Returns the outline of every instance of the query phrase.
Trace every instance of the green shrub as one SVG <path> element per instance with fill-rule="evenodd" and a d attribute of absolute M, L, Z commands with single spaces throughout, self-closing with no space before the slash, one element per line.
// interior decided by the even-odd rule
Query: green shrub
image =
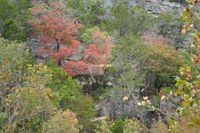
<path fill-rule="evenodd" d="M 84 26 L 85 28 L 83 29 L 91 28 L 100 23 L 101 23 L 101 21 L 100 17 L 101 17 L 106 14 L 106 10 L 104 6 L 104 1 L 100 0 L 86 0 L 88 1 L 82 0 L 67 0 L 67 5 L 68 9 L 72 14 L 73 12 L 74 17 L 78 18 L 77 19 L 77 21 L 81 22 Z"/>
<path fill-rule="evenodd" d="M 122 118 L 118 118 L 118 119 L 114 121 L 114 125 L 111 127 L 111 131 L 114 133 L 123 133 L 124 127 L 124 120 Z"/>
<path fill-rule="evenodd" d="M 42 64 L 38 64 L 34 66 L 30 64 L 28 64 L 28 72 L 24 75 L 23 79 L 24 81 L 22 86 L 17 86 L 12 88 L 13 91 L 5 97 L 4 96 L 3 102 L 4 112 L 6 115 L 6 121 L 4 124 L 3 128 L 5 132 L 37 132 L 41 131 L 42 127 L 41 127 L 43 122 L 49 119 L 49 117 L 53 115 L 57 108 L 58 102 L 56 95 L 53 93 L 51 89 L 45 86 L 45 84 L 47 80 L 51 80 L 51 76 L 47 67 Z"/>
<path fill-rule="evenodd" d="M 50 133 L 77 133 L 79 132 L 78 125 L 78 121 L 75 114 L 69 110 L 66 110 L 62 112 L 57 112 L 52 118 L 50 121 L 46 122 L 43 124 L 43 128 L 45 128 L 44 131 Z"/>
<path fill-rule="evenodd" d="M 131 34 L 137 35 L 141 35 L 144 32 L 150 28 L 152 21 L 152 15 L 146 11 L 141 7 L 137 6 L 138 7 L 133 7 L 129 6 L 128 2 L 123 0 L 116 0 L 111 8 L 110 13 L 110 17 L 102 22 L 100 26 L 100 28 L 104 30 L 104 31 L 108 31 L 110 33 L 117 33 L 117 35 L 123 36 Z"/>
<path fill-rule="evenodd" d="M 189 41 L 187 40 L 188 38 L 181 34 L 181 31 L 184 24 L 184 22 L 182 18 L 178 16 L 174 15 L 176 13 L 164 13 L 166 14 L 162 14 L 156 19 L 155 20 L 156 25 L 158 28 L 158 32 L 159 30 L 158 34 L 162 35 L 164 37 L 171 39 L 171 45 L 174 47 L 182 47 L 186 48 L 188 46 L 184 46 L 186 45 L 185 42 Z"/>
<path fill-rule="evenodd" d="M 0 88 L 2 92 L 3 88 L 7 86 L 7 87 L 11 86 L 12 87 L 18 85 L 22 85 L 23 82 L 23 78 L 24 74 L 27 70 L 27 64 L 31 64 L 33 63 L 33 59 L 31 54 L 30 54 L 29 50 L 24 44 L 15 42 L 11 42 L 2 38 L 0 38 L 0 46 L 1 44 L 0 51 Z"/>
<path fill-rule="evenodd" d="M 65 110 L 65 109 L 69 109 L 75 113 L 79 121 L 79 124 L 83 126 L 82 129 L 84 131 L 92 131 L 94 128 L 94 122 L 93 124 L 90 120 L 96 116 L 95 105 L 93 99 L 88 95 L 84 95 L 83 92 L 82 88 L 78 83 L 78 81 L 66 75 L 61 68 L 57 67 L 53 62 L 49 62 L 51 63 L 48 63 L 48 67 L 52 70 L 52 80 L 47 83 L 47 87 L 48 85 L 54 92 L 58 94 L 59 98 L 60 107 Z"/>
<path fill-rule="evenodd" d="M 0 0 L 0 30 L 2 37 L 3 37 L 9 40 L 14 41 L 22 42 L 26 41 L 26 38 L 29 34 L 30 28 L 27 23 L 27 21 L 29 17 L 29 13 L 28 8 L 30 8 L 31 4 L 26 0 L 15 1 L 11 2 L 7 0 Z"/>

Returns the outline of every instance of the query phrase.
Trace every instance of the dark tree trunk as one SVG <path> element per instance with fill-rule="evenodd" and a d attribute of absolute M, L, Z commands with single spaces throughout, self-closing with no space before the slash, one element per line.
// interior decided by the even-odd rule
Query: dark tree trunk
<path fill-rule="evenodd" d="M 55 53 L 59 53 L 60 49 L 60 43 L 58 39 L 56 39 L 56 44 Z M 59 58 L 57 61 L 57 65 L 60 66 L 61 66 L 61 60 Z"/>

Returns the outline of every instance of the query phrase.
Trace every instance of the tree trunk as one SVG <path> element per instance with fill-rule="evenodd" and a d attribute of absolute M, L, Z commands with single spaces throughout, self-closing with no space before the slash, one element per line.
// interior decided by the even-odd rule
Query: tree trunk
<path fill-rule="evenodd" d="M 60 49 L 60 42 L 57 38 L 56 41 L 56 46 L 55 53 L 59 53 Z M 60 66 L 61 66 L 61 60 L 59 58 L 57 61 L 57 65 Z"/>

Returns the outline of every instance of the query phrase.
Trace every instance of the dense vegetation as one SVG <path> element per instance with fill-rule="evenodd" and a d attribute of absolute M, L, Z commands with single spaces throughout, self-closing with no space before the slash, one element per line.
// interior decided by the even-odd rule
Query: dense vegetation
<path fill-rule="evenodd" d="M 170 2 L 176 2 L 185 5 L 182 16 L 175 12 L 162 13 L 156 16 L 145 10 L 143 6 L 130 6 L 128 0 L 115 0 L 111 5 L 107 5 L 105 1 L 101 0 L 29 0 L 17 0 L 19 1 L 0 0 L 0 120 L 0 133 L 41 133 L 45 132 L 50 133 L 134 133 L 146 133 L 150 132 L 167 133 L 177 133 L 181 132 L 188 133 L 198 133 L 200 130 L 200 68 L 200 57 L 199 53 L 200 37 L 200 15 L 197 11 L 199 4 L 198 0 L 170 0 Z"/>

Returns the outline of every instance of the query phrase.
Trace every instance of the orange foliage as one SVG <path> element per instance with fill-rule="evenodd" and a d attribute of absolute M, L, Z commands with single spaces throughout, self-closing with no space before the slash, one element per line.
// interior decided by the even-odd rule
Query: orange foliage
<path fill-rule="evenodd" d="M 194 63 L 198 66 L 200 66 L 200 55 L 194 55 Z"/>
<path fill-rule="evenodd" d="M 82 27 L 82 25 L 78 23 L 74 20 L 69 17 L 68 18 L 67 11 L 63 5 L 65 5 L 61 2 L 52 2 L 52 3 L 51 7 L 47 5 L 44 3 L 38 3 L 40 4 L 34 6 L 31 10 L 33 17 L 29 22 L 32 24 L 33 24 L 35 33 L 38 33 L 40 36 L 40 43 L 49 47 L 53 47 L 55 44 L 60 45 L 60 44 L 65 45 L 68 47 L 76 47 L 80 44 L 77 40 L 78 29 Z M 51 52 L 55 52 L 59 53 L 60 52 L 55 50 L 57 49 L 55 49 Z"/>
<path fill-rule="evenodd" d="M 89 73 L 88 66 L 88 64 L 83 61 L 67 61 L 69 62 L 65 62 L 67 63 L 61 67 L 68 73 L 68 74 L 72 76 L 81 75 L 85 75 Z"/>
<path fill-rule="evenodd" d="M 107 37 L 102 33 L 98 31 L 97 31 L 93 33 L 92 34 L 92 42 L 95 44 L 89 44 L 86 48 L 85 52 L 83 56 L 83 59 L 87 62 L 91 64 L 107 64 L 108 62 L 108 60 L 111 56 L 111 50 L 114 45 L 113 42 L 112 42 L 110 37 Z"/>
<path fill-rule="evenodd" d="M 79 51 L 80 42 L 77 39 L 78 33 L 78 29 L 84 27 L 73 19 L 72 19 L 67 15 L 67 11 L 62 2 L 52 2 L 50 7 L 44 3 L 40 3 L 34 6 L 31 10 L 33 17 L 29 22 L 34 25 L 34 33 L 40 37 L 41 48 L 38 49 L 38 54 L 44 55 L 46 54 L 52 58 L 56 60 L 57 64 L 61 66 L 70 76 L 83 75 L 90 74 L 91 71 L 96 71 L 97 69 L 93 65 L 109 64 L 107 59 L 111 57 L 111 49 L 114 45 L 110 38 L 105 35 L 100 31 L 96 31 L 92 33 L 92 44 L 87 45 L 84 51 L 82 60 L 76 61 L 71 60 L 70 58 Z"/>

